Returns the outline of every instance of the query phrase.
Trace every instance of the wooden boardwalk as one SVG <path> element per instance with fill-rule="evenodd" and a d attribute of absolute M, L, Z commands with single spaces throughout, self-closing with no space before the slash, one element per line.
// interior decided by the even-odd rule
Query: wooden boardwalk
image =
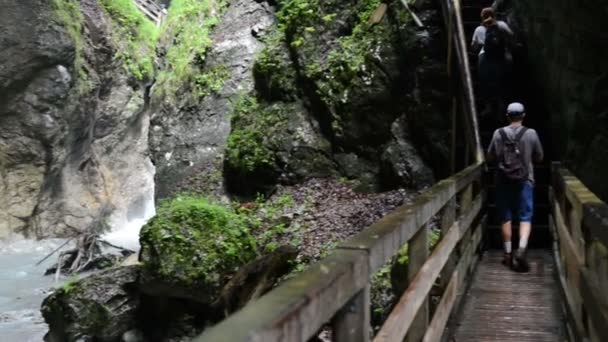
<path fill-rule="evenodd" d="M 555 269 L 550 250 L 530 250 L 528 254 L 530 265 L 530 273 L 515 273 L 501 264 L 502 252 L 497 250 L 485 253 L 473 279 L 471 287 L 464 299 L 465 303 L 456 323 L 453 327 L 454 332 L 449 342 L 479 342 L 490 341 L 513 342 L 550 342 L 565 341 L 565 337 L 560 295 L 556 281 Z"/>

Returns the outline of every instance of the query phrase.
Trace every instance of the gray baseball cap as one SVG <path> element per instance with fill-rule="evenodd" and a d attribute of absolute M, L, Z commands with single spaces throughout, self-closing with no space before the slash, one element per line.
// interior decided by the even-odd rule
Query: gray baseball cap
<path fill-rule="evenodd" d="M 514 103 L 509 104 L 507 110 L 507 115 L 510 116 L 520 116 L 524 114 L 525 112 L 525 110 L 524 105 L 518 102 L 514 102 Z"/>

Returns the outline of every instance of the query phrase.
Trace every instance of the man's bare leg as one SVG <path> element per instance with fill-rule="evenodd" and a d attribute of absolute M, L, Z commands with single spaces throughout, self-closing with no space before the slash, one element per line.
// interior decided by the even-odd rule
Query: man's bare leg
<path fill-rule="evenodd" d="M 503 263 L 507 266 L 511 266 L 511 259 L 512 247 L 511 243 L 512 235 L 512 226 L 511 221 L 508 221 L 503 223 L 501 227 L 504 250 L 505 255 L 504 256 Z"/>
<path fill-rule="evenodd" d="M 521 222 L 519 228 L 519 249 L 526 250 L 527 246 L 531 232 L 531 223 L 529 222 Z"/>
<path fill-rule="evenodd" d="M 526 260 L 526 256 L 525 255 L 529 238 L 531 231 L 531 222 L 521 222 L 519 229 L 519 247 L 515 254 L 513 265 L 516 270 L 526 272 L 529 270 L 529 266 Z"/>

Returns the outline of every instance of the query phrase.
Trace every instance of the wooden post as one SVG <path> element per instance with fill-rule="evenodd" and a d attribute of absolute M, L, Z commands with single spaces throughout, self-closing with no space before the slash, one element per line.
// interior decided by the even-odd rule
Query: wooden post
<path fill-rule="evenodd" d="M 469 185 L 465 187 L 461 194 L 460 213 L 461 215 L 469 210 L 471 207 L 472 202 L 473 198 L 473 184 L 469 184 Z"/>
<path fill-rule="evenodd" d="M 450 173 L 453 174 L 456 172 L 456 163 L 457 141 L 457 99 L 454 95 L 452 98 L 451 117 L 451 143 L 450 166 Z"/>
<path fill-rule="evenodd" d="M 412 281 L 426 261 L 429 255 L 428 238 L 428 229 L 426 223 L 413 237 L 408 244 L 408 282 Z M 418 342 L 423 338 L 429 323 L 429 307 L 428 296 L 421 306 L 412 324 L 406 337 L 405 341 L 410 342 Z"/>
<path fill-rule="evenodd" d="M 370 305 L 370 285 L 368 284 L 364 289 L 357 294 L 351 300 L 335 317 L 332 323 L 333 329 L 333 340 L 339 342 L 368 342 L 370 339 L 370 326 L 371 322 Z"/>
<path fill-rule="evenodd" d="M 453 224 L 456 218 L 456 199 L 452 198 L 444 207 L 441 212 L 441 223 L 440 221 L 441 234 L 442 238 L 447 233 L 449 229 Z M 445 288 L 456 266 L 458 260 L 454 257 L 450 257 L 443 269 L 441 275 L 440 280 L 440 284 L 441 288 L 445 290 Z"/>

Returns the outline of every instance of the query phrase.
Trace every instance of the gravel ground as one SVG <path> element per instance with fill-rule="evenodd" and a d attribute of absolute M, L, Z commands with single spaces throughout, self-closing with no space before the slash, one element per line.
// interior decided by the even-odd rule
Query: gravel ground
<path fill-rule="evenodd" d="M 411 200 L 418 193 L 401 189 L 380 193 L 368 194 L 356 193 L 344 182 L 333 179 L 312 179 L 298 185 L 282 187 L 270 198 L 270 202 L 276 201 L 287 196 L 293 199 L 293 205 L 284 209 L 280 219 L 288 225 L 286 233 L 278 238 L 278 244 L 296 243 L 300 250 L 300 260 L 306 262 L 317 260 L 338 243 L 361 231 L 397 207 Z"/>

